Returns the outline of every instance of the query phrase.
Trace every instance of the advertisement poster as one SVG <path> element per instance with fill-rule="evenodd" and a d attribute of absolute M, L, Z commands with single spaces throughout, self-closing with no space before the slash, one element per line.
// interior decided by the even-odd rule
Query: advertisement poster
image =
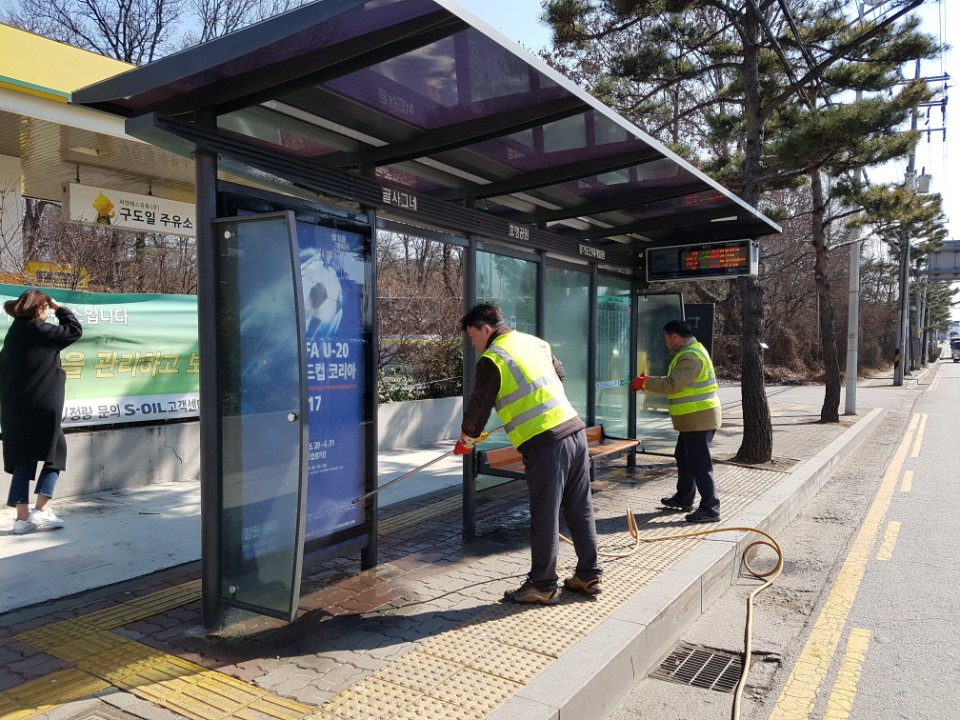
<path fill-rule="evenodd" d="M 61 353 L 61 363 L 67 377 L 63 427 L 74 427 L 195 417 L 199 415 L 199 365 L 196 296 L 145 294 L 108 294 L 39 288 L 74 312 L 83 326 L 83 337 Z M 26 287 L 0 284 L 0 302 L 17 298 Z M 0 346 L 12 319 L 7 313 L 0 313 Z"/>
<path fill-rule="evenodd" d="M 352 501 L 364 492 L 365 377 L 364 356 L 365 335 L 362 312 L 363 291 L 367 267 L 366 235 L 356 232 L 298 221 L 297 230 L 305 311 L 305 332 L 309 415 L 308 478 L 306 540 L 309 541 L 363 523 L 363 504 L 353 505 Z"/>

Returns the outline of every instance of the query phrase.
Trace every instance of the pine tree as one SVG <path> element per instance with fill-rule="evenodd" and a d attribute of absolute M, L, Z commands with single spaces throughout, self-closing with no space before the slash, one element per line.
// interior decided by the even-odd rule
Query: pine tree
<path fill-rule="evenodd" d="M 709 158 L 708 168 L 752 206 L 762 208 L 762 191 L 800 180 L 801 176 L 794 167 L 785 175 L 765 165 L 766 136 L 794 126 L 803 128 L 804 112 L 812 112 L 835 92 L 822 84 L 827 73 L 887 31 L 923 0 L 892 0 L 883 18 L 867 28 L 845 32 L 842 42 L 828 46 L 815 58 L 798 32 L 797 16 L 826 25 L 843 19 L 843 4 L 834 0 L 548 0 L 543 18 L 553 27 L 556 50 L 547 59 L 590 88 L 600 98 L 645 129 L 701 163 Z M 741 387 L 744 417 L 744 437 L 736 459 L 745 462 L 768 462 L 772 456 L 772 427 L 764 387 L 762 361 L 763 289 L 757 278 L 738 279 L 742 317 Z"/>

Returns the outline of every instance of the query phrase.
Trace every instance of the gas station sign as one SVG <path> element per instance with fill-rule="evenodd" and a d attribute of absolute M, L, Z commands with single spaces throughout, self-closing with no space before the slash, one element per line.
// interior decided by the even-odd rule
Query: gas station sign
<path fill-rule="evenodd" d="M 149 195 L 142 195 L 120 190 L 69 183 L 64 188 L 64 214 L 70 221 L 91 225 L 111 226 L 130 231 L 156 233 L 189 237 L 196 237 L 195 205 Z"/>

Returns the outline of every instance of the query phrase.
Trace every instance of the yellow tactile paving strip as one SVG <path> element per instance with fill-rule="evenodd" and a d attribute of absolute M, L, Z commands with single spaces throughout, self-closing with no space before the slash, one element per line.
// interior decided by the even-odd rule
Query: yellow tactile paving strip
<path fill-rule="evenodd" d="M 245 720 L 297 720 L 314 711 L 313 707 L 274 695 L 255 686 L 144 645 L 115 633 L 110 630 L 200 600 L 200 582 L 192 581 L 73 619 L 55 623 L 17 635 L 16 639 L 60 659 L 75 663 L 73 667 L 37 679 L 0 693 L 0 720 L 25 720 L 70 702 L 94 695 L 110 687 L 121 689 L 192 720 L 223 720 L 230 717 Z"/>
<path fill-rule="evenodd" d="M 109 683 L 77 668 L 67 668 L 0 693 L 0 716 L 5 720 L 23 720 L 49 711 L 63 704 L 98 693 L 110 687 Z"/>
<path fill-rule="evenodd" d="M 112 633 L 106 633 L 79 620 L 74 619 L 59 622 L 17 635 L 16 639 L 61 659 L 74 661 L 86 655 L 92 654 L 127 641 L 126 639 Z M 84 646 L 89 639 L 89 647 Z"/>
<path fill-rule="evenodd" d="M 409 651 L 348 687 L 318 708 L 289 700 L 253 685 L 149 647 L 110 631 L 200 599 L 199 580 L 18 635 L 17 639 L 76 666 L 0 693 L 0 720 L 24 720 L 71 701 L 90 696 L 114 686 L 192 720 L 427 720 L 479 720 L 507 700 L 665 569 L 689 552 L 702 539 L 689 539 L 642 545 L 642 550 L 629 558 L 605 563 L 604 593 L 592 599 L 571 598 L 567 592 L 559 605 L 528 607 L 496 604 L 484 607 L 472 620 L 452 630 L 421 640 Z M 745 503 L 784 478 L 785 474 L 736 472 L 724 473 L 725 496 Z M 663 514 L 650 517 L 640 529 L 644 537 L 661 537 L 690 529 L 677 526 L 677 515 Z M 381 525 L 381 532 L 460 507 L 460 498 L 442 503 L 442 510 L 427 507 L 414 517 L 402 516 Z M 602 550 L 620 553 L 634 546 L 624 518 L 622 531 L 602 534 Z M 626 510 L 606 506 L 601 492 L 596 501 L 598 517 L 612 522 Z M 561 566 L 573 566 L 573 550 L 561 545 Z M 640 497 L 645 506 L 656 503 L 651 498 Z M 731 515 L 737 501 L 726 506 Z"/>
<path fill-rule="evenodd" d="M 206 720 L 219 720 L 223 718 L 272 718 L 276 720 L 295 720 L 312 711 L 311 707 L 276 696 L 255 686 L 170 655 L 162 654 L 151 662 L 138 662 L 136 670 L 112 681 L 115 686 L 175 712 L 184 717 Z"/>

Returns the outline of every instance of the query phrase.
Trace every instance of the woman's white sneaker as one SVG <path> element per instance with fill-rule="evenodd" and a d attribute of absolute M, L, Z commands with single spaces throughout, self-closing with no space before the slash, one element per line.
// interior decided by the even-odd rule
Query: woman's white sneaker
<path fill-rule="evenodd" d="M 37 525 L 29 520 L 25 520 L 15 519 L 15 520 L 11 534 L 18 535 L 28 534 L 37 531 Z"/>
<path fill-rule="evenodd" d="M 50 509 L 38 510 L 35 509 L 30 513 L 28 522 L 35 524 L 39 528 L 46 528 L 55 529 L 64 527 L 64 521 Z"/>

